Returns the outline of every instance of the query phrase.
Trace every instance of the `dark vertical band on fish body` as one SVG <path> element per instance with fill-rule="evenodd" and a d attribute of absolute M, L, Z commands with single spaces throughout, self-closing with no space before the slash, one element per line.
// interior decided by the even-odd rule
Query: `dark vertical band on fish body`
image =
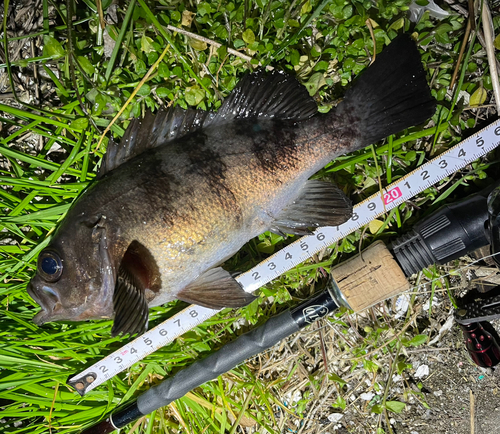
<path fill-rule="evenodd" d="M 264 173 L 275 174 L 284 169 L 292 171 L 296 168 L 295 159 L 295 155 L 297 152 L 297 143 L 298 137 L 293 123 L 289 121 L 274 120 L 265 122 L 260 122 L 256 119 L 251 122 L 246 122 L 237 129 L 237 133 L 242 137 L 251 141 L 250 148 L 252 154 L 258 160 L 260 168 Z"/>
<path fill-rule="evenodd" d="M 209 143 L 206 135 L 202 131 L 191 134 L 186 137 L 187 141 L 186 146 L 181 150 L 187 154 L 190 164 L 187 173 L 199 175 L 207 184 L 216 201 L 224 209 L 232 213 L 234 217 L 238 222 L 242 217 L 242 212 L 233 192 L 226 181 L 228 168 L 223 156 L 215 149 L 212 143 Z"/>

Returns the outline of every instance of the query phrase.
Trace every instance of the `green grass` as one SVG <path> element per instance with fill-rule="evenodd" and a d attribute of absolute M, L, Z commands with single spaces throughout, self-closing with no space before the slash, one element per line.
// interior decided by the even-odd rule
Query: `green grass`
<path fill-rule="evenodd" d="M 379 175 L 384 186 L 414 169 L 417 165 L 459 142 L 477 125 L 476 113 L 487 118 L 486 111 L 463 110 L 465 104 L 447 91 L 465 27 L 464 19 L 456 13 L 439 22 L 425 15 L 415 27 L 406 17 L 408 1 L 318 1 L 215 0 L 202 2 L 135 1 L 119 2 L 116 24 L 108 16 L 107 37 L 99 26 L 98 7 L 90 0 L 68 5 L 42 0 L 41 26 L 27 35 L 5 32 L 8 16 L 4 16 L 4 52 L 9 53 L 14 42 L 43 42 L 33 57 L 8 58 L 5 66 L 11 81 L 18 72 L 31 76 L 34 69 L 44 74 L 38 83 L 53 92 L 42 93 L 41 105 L 13 101 L 0 105 L 3 127 L 0 144 L 0 201 L 1 207 L 0 280 L 0 431 L 12 433 L 74 433 L 165 377 L 225 344 L 247 329 L 234 329 L 233 322 L 243 318 L 256 325 L 310 293 L 312 281 L 321 281 L 320 272 L 378 238 L 389 240 L 411 228 L 412 222 L 442 201 L 464 193 L 464 183 L 473 191 L 489 183 L 497 170 L 493 158 L 486 158 L 462 170 L 442 189 L 435 185 L 414 200 L 418 207 L 402 205 L 387 217 L 388 224 L 381 234 L 358 231 L 340 242 L 320 261 L 310 260 L 263 288 L 261 300 L 240 311 L 225 311 L 81 398 L 66 385 L 66 379 L 120 347 L 126 338 L 110 338 L 111 321 L 73 323 L 63 322 L 37 326 L 30 322 L 38 307 L 24 290 L 34 271 L 37 255 L 47 242 L 47 237 L 78 195 L 94 177 L 110 133 L 98 149 L 99 137 L 167 46 L 168 52 L 110 129 L 116 137 L 121 137 L 131 118 L 167 103 L 215 110 L 245 72 L 261 64 L 293 72 L 315 97 L 322 112 L 327 110 L 343 95 L 345 86 L 367 65 L 374 46 L 365 20 L 372 19 L 378 51 L 401 31 L 414 32 L 422 47 L 422 58 L 439 105 L 431 124 L 406 131 L 375 147 L 378 172 L 370 149 L 336 159 L 318 174 L 335 181 L 357 202 L 377 191 Z M 303 387 L 304 400 L 287 409 L 279 392 L 291 379 L 295 371 L 260 376 L 255 360 L 197 389 L 170 406 L 136 423 L 135 433 L 186 431 L 211 433 L 236 432 L 241 416 L 250 424 L 252 420 L 272 433 L 281 431 L 275 413 L 279 407 L 287 427 L 300 420 L 326 374 L 319 369 Z M 353 349 L 340 340 L 335 347 L 340 355 L 351 354 L 352 370 L 361 365 L 369 377 L 378 371 L 377 357 L 387 351 L 395 356 L 419 334 L 407 320 L 366 330 Z M 478 39 L 466 52 L 468 60 L 463 67 L 459 88 L 472 95 L 480 86 L 489 91 L 492 83 Z M 246 270 L 289 241 L 267 233 L 250 242 L 226 264 L 231 270 Z M 151 310 L 150 324 L 157 324 L 184 306 L 176 302 Z M 218 50 L 165 28 L 168 23 L 222 44 Z M 337 408 L 344 409 L 341 378 L 332 373 L 329 380 L 338 388 Z M 373 412 L 398 410 L 386 394 L 383 402 L 374 403 Z M 329 321 L 344 334 L 350 327 L 339 314 Z M 252 58 L 251 63 L 227 52 L 230 47 Z M 390 369 L 406 370 L 403 358 L 400 363 Z M 110 11 L 110 0 L 102 3 L 105 13 Z M 494 20 L 498 34 L 500 23 L 498 14 Z M 73 24 L 68 28 L 68 16 L 74 16 Z M 388 336 L 399 330 L 396 340 Z M 272 303 L 262 301 L 272 295 Z"/>

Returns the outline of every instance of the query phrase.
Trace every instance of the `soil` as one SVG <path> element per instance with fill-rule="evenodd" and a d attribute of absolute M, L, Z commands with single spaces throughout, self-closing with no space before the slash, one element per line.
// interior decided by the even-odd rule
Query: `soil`
<path fill-rule="evenodd" d="M 426 410 L 421 409 L 409 410 L 409 415 L 403 414 L 400 420 L 397 416 L 394 433 L 423 434 L 491 434 L 500 432 L 500 407 L 499 372 L 478 367 L 472 363 L 465 349 L 461 332 L 456 325 L 452 332 L 445 336 L 446 346 L 453 348 L 446 351 L 433 351 L 438 348 L 427 348 L 411 357 L 412 364 L 425 363 L 429 366 L 429 375 L 422 380 L 424 395 L 430 409 Z"/>

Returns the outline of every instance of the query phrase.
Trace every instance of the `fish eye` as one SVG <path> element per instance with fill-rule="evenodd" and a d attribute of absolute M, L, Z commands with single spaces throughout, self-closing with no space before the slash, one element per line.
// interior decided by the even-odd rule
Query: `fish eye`
<path fill-rule="evenodd" d="M 62 261 L 57 253 L 50 251 L 44 251 L 39 255 L 38 262 L 38 270 L 42 276 L 46 281 L 53 282 L 57 281 L 61 277 L 63 269 Z"/>

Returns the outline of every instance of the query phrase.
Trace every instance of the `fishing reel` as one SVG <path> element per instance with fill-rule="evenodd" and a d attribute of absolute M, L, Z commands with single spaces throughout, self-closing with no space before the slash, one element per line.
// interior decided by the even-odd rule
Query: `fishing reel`
<path fill-rule="evenodd" d="M 498 182 L 480 192 L 454 204 L 444 206 L 427 218 L 415 225 L 414 229 L 394 242 L 390 248 L 405 274 L 409 276 L 432 264 L 442 264 L 489 245 L 494 263 L 500 271 L 500 184 Z M 473 286 L 463 298 L 457 300 L 458 307 L 455 311 L 455 319 L 462 329 L 466 347 L 472 359 L 478 366 L 490 368 L 500 363 L 500 338 L 489 321 L 500 318 L 500 286 L 479 282 Z"/>
<path fill-rule="evenodd" d="M 460 306 L 455 312 L 455 318 L 461 327 L 465 338 L 465 344 L 472 359 L 479 367 L 492 367 L 500 363 L 500 337 L 489 321 L 500 318 L 500 286 L 479 283 L 464 298 L 460 299 Z M 500 187 L 496 187 L 488 196 L 487 203 L 488 219 L 485 223 L 485 229 L 490 245 L 491 257 L 496 266 L 500 271 Z"/>

